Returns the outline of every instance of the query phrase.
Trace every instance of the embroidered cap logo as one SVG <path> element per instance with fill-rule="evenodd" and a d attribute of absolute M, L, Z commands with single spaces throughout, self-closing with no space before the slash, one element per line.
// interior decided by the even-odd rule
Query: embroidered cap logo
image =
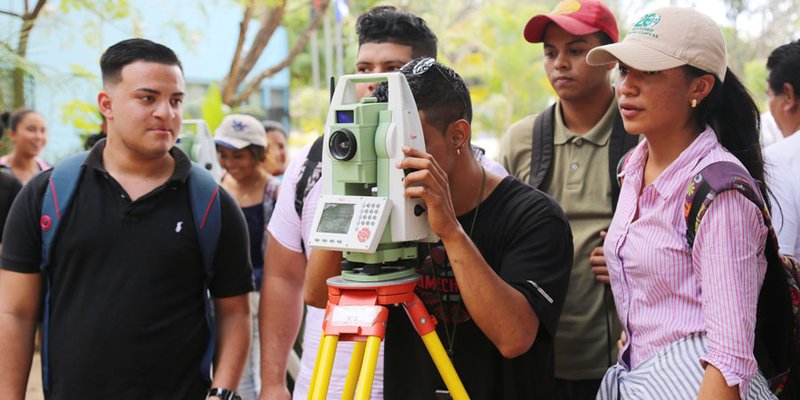
<path fill-rule="evenodd" d="M 246 125 L 244 122 L 238 121 L 233 121 L 232 124 L 232 128 L 237 131 L 240 132 L 245 130 L 246 129 Z"/>

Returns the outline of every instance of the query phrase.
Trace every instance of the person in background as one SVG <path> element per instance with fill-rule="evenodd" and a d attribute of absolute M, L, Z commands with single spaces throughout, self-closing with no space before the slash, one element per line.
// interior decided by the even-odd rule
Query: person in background
<path fill-rule="evenodd" d="M 536 115 L 531 115 L 512 125 L 501 140 L 500 161 L 513 175 L 552 196 L 564 210 L 571 225 L 575 250 L 569 287 L 555 340 L 555 368 L 556 380 L 555 399 L 578 400 L 592 398 L 596 394 L 603 376 L 616 357 L 614 342 L 621 330 L 609 287 L 608 275 L 602 251 L 603 236 L 610 223 L 619 192 L 616 176 L 610 176 L 609 167 L 614 170 L 621 156 L 638 143 L 636 138 L 621 129 L 621 122 L 611 78 L 614 65 L 591 66 L 586 63 L 586 54 L 594 47 L 618 42 L 618 29 L 614 15 L 606 5 L 596 0 L 568 1 L 560 2 L 551 13 L 533 16 L 525 26 L 524 37 L 529 43 L 543 43 L 544 69 L 559 101 Z M 552 154 L 552 159 L 545 161 L 544 154 Z M 539 140 L 549 140 L 546 145 Z"/>
<path fill-rule="evenodd" d="M 261 348 L 262 400 L 285 399 L 292 397 L 288 391 L 286 381 L 287 361 L 303 320 L 303 288 L 306 277 L 307 258 L 311 255 L 308 238 L 318 198 L 321 194 L 321 185 L 317 183 L 321 175 L 321 163 L 313 165 L 308 156 L 312 146 L 305 146 L 288 165 L 269 229 L 262 290 L 270 295 L 261 297 L 259 313 Z M 359 45 L 356 64 L 356 73 L 376 73 L 396 71 L 415 57 L 436 56 L 437 39 L 423 19 L 390 6 L 377 6 L 360 15 L 356 23 Z M 306 310 L 303 337 L 303 351 L 300 363 L 300 371 L 295 383 L 293 395 L 294 399 L 306 399 L 320 339 L 324 309 L 308 306 Z M 341 397 L 353 343 L 343 343 L 338 346 L 328 394 L 329 398 Z M 372 399 L 382 399 L 382 358 L 378 364 L 372 394 Z M 376 84 L 362 84 L 356 86 L 356 98 L 372 94 Z"/>
<path fill-rule="evenodd" d="M 277 178 L 281 179 L 286 169 L 287 163 L 287 133 L 283 125 L 275 121 L 267 120 L 261 121 L 266 133 L 267 140 L 266 156 L 264 162 L 264 166 L 269 174 Z"/>
<path fill-rule="evenodd" d="M 51 167 L 38 157 L 47 142 L 46 123 L 42 115 L 31 109 L 20 109 L 12 111 L 4 112 L 0 117 L 0 121 L 7 130 L 9 138 L 13 146 L 9 154 L 0 158 L 0 164 L 10 169 L 12 174 L 25 185 L 33 176 L 42 171 Z"/>
<path fill-rule="evenodd" d="M 594 48 L 586 55 L 589 65 L 620 64 L 616 91 L 617 101 L 626 131 L 640 134 L 645 137 L 624 161 L 619 175 L 622 182 L 619 202 L 603 246 L 616 305 L 627 339 L 616 364 L 606 372 L 597 399 L 648 398 L 683 399 L 774 399 L 758 366 L 754 354 L 756 308 L 767 265 L 764 251 L 768 232 L 760 209 L 736 189 L 717 195 L 696 230 L 693 246 L 689 246 L 684 204 L 689 183 L 703 168 L 720 160 L 742 166 L 758 182 L 764 181 L 764 165 L 759 146 L 759 110 L 739 80 L 727 67 L 727 55 L 722 31 L 710 17 L 691 8 L 665 7 L 646 13 L 636 22 L 622 42 Z M 767 187 L 761 186 L 761 195 L 766 198 Z"/>
<path fill-rule="evenodd" d="M 253 274 L 256 285 L 255 291 L 250 293 L 250 302 L 252 317 L 252 343 L 248 359 L 239 386 L 239 393 L 243 400 L 257 400 L 260 387 L 260 351 L 258 331 L 258 312 L 259 294 L 263 273 L 263 259 L 266 242 L 264 233 L 275 206 L 280 180 L 265 172 L 261 166 L 265 159 L 265 152 L 267 145 L 267 138 L 262 123 L 252 116 L 240 114 L 233 114 L 225 117 L 215 132 L 214 137 L 220 164 L 225 171 L 220 185 L 231 194 L 241 209 L 247 224 L 250 247 L 250 258 L 253 265 Z"/>
<path fill-rule="evenodd" d="M 800 190 L 797 184 L 800 173 L 800 41 L 794 41 L 777 48 L 771 53 L 767 61 L 769 108 L 784 140 L 765 149 L 765 156 L 767 163 L 767 178 L 774 195 L 773 218 L 781 252 L 800 258 Z"/>

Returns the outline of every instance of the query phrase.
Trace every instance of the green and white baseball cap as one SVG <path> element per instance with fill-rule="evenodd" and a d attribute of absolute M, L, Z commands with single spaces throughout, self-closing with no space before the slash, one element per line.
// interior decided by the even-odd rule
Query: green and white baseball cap
<path fill-rule="evenodd" d="M 709 16 L 690 8 L 666 7 L 647 13 L 639 19 L 621 42 L 593 48 L 587 55 L 587 63 L 591 65 L 603 65 L 619 61 L 635 69 L 643 71 L 660 71 L 685 65 L 689 65 L 714 75 L 722 82 L 725 78 L 727 67 L 727 57 L 725 41 L 721 29 Z"/>

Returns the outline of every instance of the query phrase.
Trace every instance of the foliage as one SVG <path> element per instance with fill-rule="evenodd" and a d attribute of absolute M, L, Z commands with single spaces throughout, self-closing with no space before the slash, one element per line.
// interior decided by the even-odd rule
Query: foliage
<path fill-rule="evenodd" d="M 212 82 L 208 88 L 201 107 L 201 111 L 202 117 L 208 125 L 211 132 L 213 132 L 218 127 L 225 115 L 225 110 L 223 106 L 222 97 L 219 87 L 215 82 Z"/>
<path fill-rule="evenodd" d="M 61 122 L 67 124 L 73 125 L 79 133 L 82 144 L 89 135 L 99 132 L 99 126 L 101 122 L 101 118 L 98 112 L 96 104 L 77 99 L 76 99 L 61 105 Z"/>

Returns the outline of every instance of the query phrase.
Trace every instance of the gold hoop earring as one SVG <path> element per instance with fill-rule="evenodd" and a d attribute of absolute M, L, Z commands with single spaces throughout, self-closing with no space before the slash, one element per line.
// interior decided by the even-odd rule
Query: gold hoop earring
<path fill-rule="evenodd" d="M 691 102 L 691 108 L 696 108 L 697 104 L 697 99 L 692 99 Z"/>

